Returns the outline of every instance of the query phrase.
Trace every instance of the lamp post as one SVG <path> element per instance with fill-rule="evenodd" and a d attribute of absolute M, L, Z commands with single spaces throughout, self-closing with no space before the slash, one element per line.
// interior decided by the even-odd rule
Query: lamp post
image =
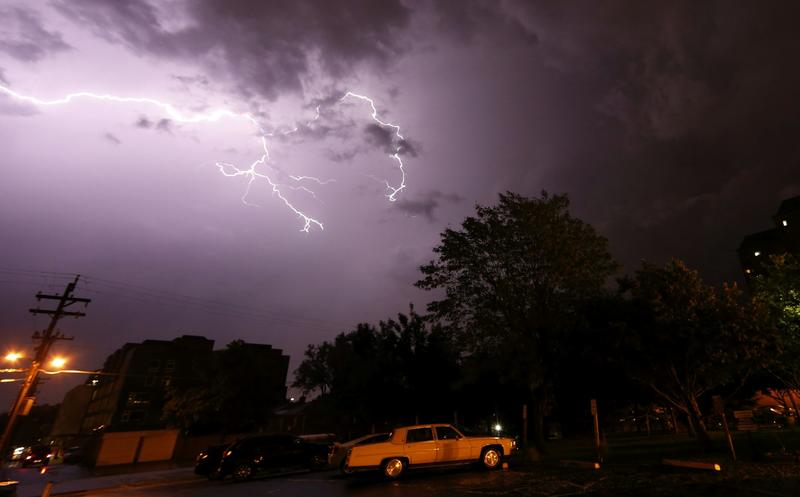
<path fill-rule="evenodd" d="M 8 420 L 0 442 L 0 456 L 2 459 L 1 465 L 5 463 L 6 451 L 10 440 L 13 427 L 16 420 L 20 415 L 26 414 L 28 407 L 32 402 L 30 395 L 33 391 L 43 361 L 34 359 L 31 363 L 15 401 L 9 414 Z M 51 366 L 61 369 L 66 364 L 66 360 L 62 357 L 57 357 L 51 360 Z M 17 355 L 17 359 L 21 356 Z"/>
<path fill-rule="evenodd" d="M 15 421 L 25 407 L 32 403 L 31 395 L 35 390 L 37 377 L 43 365 L 48 359 L 51 347 L 57 340 L 72 340 L 56 330 L 56 325 L 61 318 L 66 316 L 81 317 L 86 315 L 82 312 L 67 311 L 67 307 L 76 303 L 88 304 L 91 299 L 73 297 L 72 295 L 80 276 L 76 276 L 74 280 L 68 284 L 62 295 L 51 295 L 36 293 L 37 300 L 58 300 L 56 310 L 30 309 L 32 314 L 46 314 L 52 316 L 48 327 L 41 332 L 34 332 L 33 339 L 39 341 L 30 365 L 16 400 L 13 405 L 0 441 L 0 467 L 5 465 L 7 448 L 10 441 Z M 19 354 L 10 353 L 6 356 L 12 360 L 21 358 Z M 65 363 L 62 359 L 53 365 L 60 363 L 62 368 Z"/>

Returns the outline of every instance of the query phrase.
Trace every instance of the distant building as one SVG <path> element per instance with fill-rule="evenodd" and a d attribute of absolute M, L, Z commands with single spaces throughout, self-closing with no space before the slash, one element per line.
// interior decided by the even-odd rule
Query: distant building
<path fill-rule="evenodd" d="M 191 373 L 195 366 L 210 363 L 214 341 L 202 337 L 185 335 L 171 341 L 147 340 L 141 343 L 127 343 L 107 358 L 100 374 L 90 380 L 95 383 L 95 390 L 83 421 L 83 431 L 87 433 L 100 429 L 122 431 L 158 428 L 163 425 L 161 418 L 165 392 L 175 375 Z"/>
<path fill-rule="evenodd" d="M 83 385 L 79 385 L 68 391 L 65 395 L 61 404 L 50 434 L 51 438 L 61 440 L 71 440 L 80 436 L 84 418 L 96 388 L 89 383 Z"/>
<path fill-rule="evenodd" d="M 749 235 L 744 238 L 738 250 L 739 259 L 747 281 L 763 272 L 764 263 L 773 255 L 791 254 L 796 257 L 800 255 L 800 195 L 783 201 L 773 218 L 774 228 Z"/>
<path fill-rule="evenodd" d="M 162 416 L 167 387 L 177 378 L 191 377 L 198 371 L 211 365 L 214 359 L 214 341 L 200 336 L 185 335 L 170 341 L 158 340 L 146 340 L 141 343 L 127 343 L 107 358 L 101 372 L 86 383 L 94 389 L 82 423 L 81 431 L 88 434 L 97 431 L 125 431 L 158 429 L 164 427 Z M 264 344 L 243 344 L 258 357 L 260 367 L 269 372 L 269 378 L 274 379 L 272 384 L 264 385 L 265 395 L 276 396 L 276 405 L 285 400 L 289 358 L 280 350 Z"/>

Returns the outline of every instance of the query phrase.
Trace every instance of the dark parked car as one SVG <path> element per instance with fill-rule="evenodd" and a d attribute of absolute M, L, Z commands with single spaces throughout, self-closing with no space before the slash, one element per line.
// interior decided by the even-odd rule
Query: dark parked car
<path fill-rule="evenodd" d="M 47 465 L 52 455 L 50 446 L 44 445 L 31 446 L 25 451 L 21 461 L 21 467 L 27 467 L 35 465 Z"/>
<path fill-rule="evenodd" d="M 215 477 L 224 478 L 231 474 L 235 480 L 247 480 L 260 473 L 289 471 L 299 469 L 309 469 L 314 470 L 326 468 L 330 446 L 326 444 L 319 444 L 306 441 L 291 435 L 251 436 L 237 441 L 225 450 Z"/>
<path fill-rule="evenodd" d="M 80 446 L 72 446 L 67 448 L 63 450 L 62 462 L 66 464 L 77 464 L 82 462 L 85 454 L 84 449 Z"/>
<path fill-rule="evenodd" d="M 230 444 L 223 444 L 210 446 L 203 450 L 197 455 L 194 471 L 195 474 L 209 476 L 210 478 L 216 476 L 215 473 L 222 459 L 223 454 Z"/>

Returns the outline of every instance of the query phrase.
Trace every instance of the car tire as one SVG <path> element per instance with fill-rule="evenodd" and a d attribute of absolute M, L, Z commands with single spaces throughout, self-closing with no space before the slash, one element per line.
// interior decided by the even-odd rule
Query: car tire
<path fill-rule="evenodd" d="M 312 455 L 309 463 L 310 470 L 317 471 L 325 469 L 328 464 L 327 458 L 317 454 Z"/>
<path fill-rule="evenodd" d="M 481 462 L 484 467 L 488 470 L 493 470 L 498 468 L 501 464 L 502 454 L 500 450 L 494 447 L 488 447 L 483 450 L 481 454 Z"/>
<path fill-rule="evenodd" d="M 214 468 L 216 469 L 212 469 L 207 475 L 208 480 L 217 480 L 222 479 L 222 474 L 219 468 Z"/>
<path fill-rule="evenodd" d="M 353 472 L 353 470 L 349 468 L 346 464 L 346 460 L 342 460 L 339 466 L 339 467 L 341 474 L 346 475 L 351 475 Z"/>
<path fill-rule="evenodd" d="M 236 466 L 233 471 L 233 476 L 234 480 L 239 481 L 246 481 L 252 478 L 254 471 L 252 465 L 245 463 L 243 463 Z"/>
<path fill-rule="evenodd" d="M 404 459 L 398 458 L 390 458 L 383 462 L 382 471 L 385 477 L 391 480 L 398 479 L 405 471 L 406 467 L 406 463 Z"/>

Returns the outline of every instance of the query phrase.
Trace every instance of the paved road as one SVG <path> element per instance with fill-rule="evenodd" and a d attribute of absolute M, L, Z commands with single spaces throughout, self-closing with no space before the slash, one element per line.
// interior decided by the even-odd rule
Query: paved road
<path fill-rule="evenodd" d="M 484 495 L 497 495 L 493 489 L 513 487 L 513 482 L 519 475 L 512 471 L 487 472 L 478 470 L 456 468 L 445 470 L 434 470 L 410 474 L 396 482 L 386 481 L 377 476 L 365 475 L 344 478 L 333 472 L 301 473 L 263 478 L 241 483 L 208 481 L 201 479 L 186 483 L 154 486 L 147 488 L 123 488 L 85 492 L 80 495 L 111 497 L 208 497 L 215 496 L 238 497 L 306 497 L 323 496 L 327 497 L 348 496 L 364 497 L 379 496 L 407 496 L 432 497 L 436 496 L 473 497 Z"/>

